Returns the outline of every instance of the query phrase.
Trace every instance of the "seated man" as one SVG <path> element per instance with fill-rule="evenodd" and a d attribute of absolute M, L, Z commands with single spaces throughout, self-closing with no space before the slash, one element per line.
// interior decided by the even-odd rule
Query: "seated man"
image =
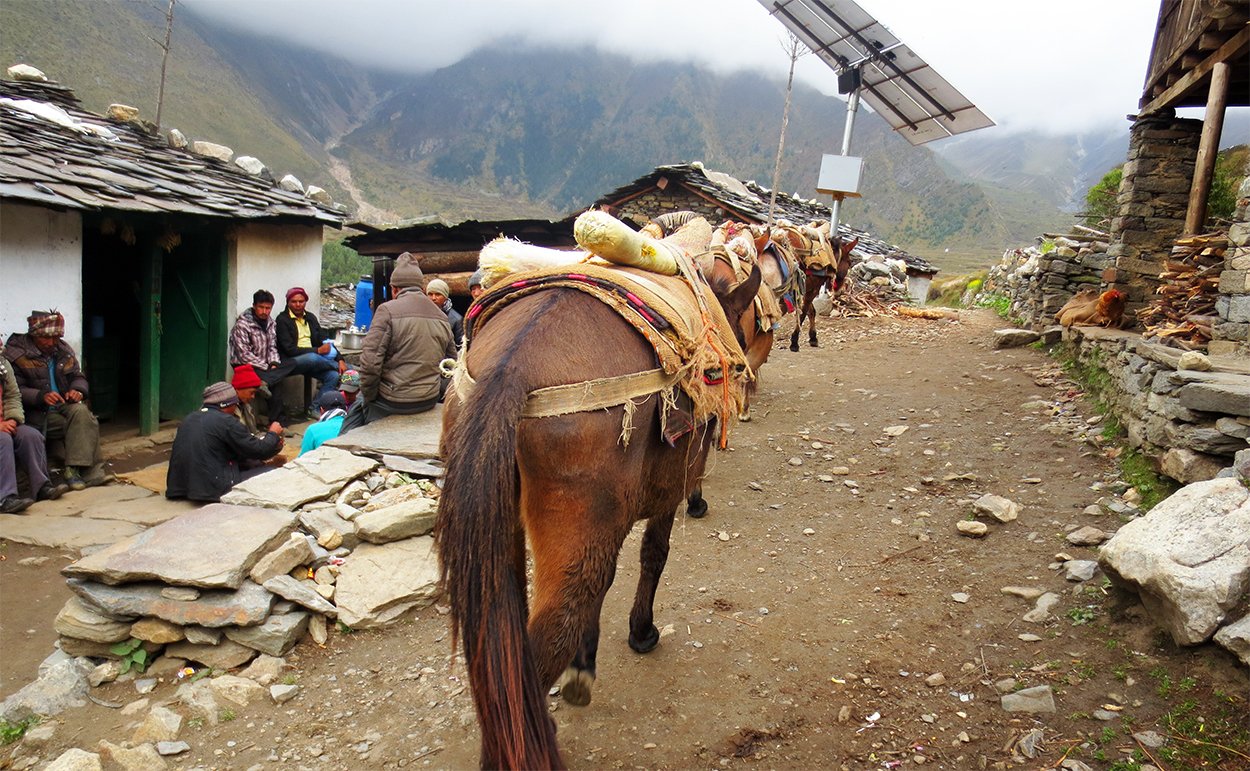
<path fill-rule="evenodd" d="M 294 287 L 286 292 L 287 305 L 276 320 L 277 348 L 283 363 L 291 365 L 291 374 L 309 375 L 319 380 L 321 384 L 317 398 L 337 389 L 340 373 L 346 369 L 346 363 L 333 352 L 332 342 L 327 340 L 315 315 L 306 310 L 308 295 L 304 288 Z"/>
<path fill-rule="evenodd" d="M 346 413 L 346 402 L 341 392 L 333 392 L 322 397 L 318 406 L 321 414 L 317 422 L 306 428 L 301 445 L 300 456 L 319 447 L 330 439 L 338 436 Z"/>
<path fill-rule="evenodd" d="M 262 424 L 262 418 L 256 411 L 255 397 L 264 383 L 251 364 L 243 364 L 234 367 L 231 385 L 235 390 L 239 399 L 239 408 L 235 414 L 240 423 L 252 434 L 263 434 L 270 425 L 280 421 L 272 420 Z"/>
<path fill-rule="evenodd" d="M 278 423 L 271 424 L 262 439 L 252 435 L 235 416 L 239 402 L 238 394 L 230 384 L 218 381 L 203 390 L 203 407 L 184 418 L 175 436 L 168 468 L 166 498 L 208 502 L 215 502 L 239 482 L 268 470 L 270 466 L 260 465 L 250 469 L 242 468 L 247 461 L 264 461 L 276 455 L 283 445 L 282 428 Z"/>
<path fill-rule="evenodd" d="M 427 285 L 426 293 L 430 300 L 444 312 L 452 328 L 454 341 L 458 351 L 461 344 L 463 333 L 463 317 L 454 307 L 450 298 L 450 290 L 446 282 L 441 279 L 431 279 Z"/>
<path fill-rule="evenodd" d="M 342 395 L 348 408 L 355 402 L 358 396 L 360 388 L 360 373 L 354 369 L 348 369 L 341 374 L 339 385 L 339 390 Z"/>
<path fill-rule="evenodd" d="M 88 394 L 88 383 L 71 347 L 63 341 L 64 319 L 60 313 L 35 311 L 28 317 L 29 333 L 10 335 L 3 355 L 13 364 L 27 424 L 42 431 L 46 438 L 64 439 L 65 482 L 74 490 L 110 482 L 115 478 L 100 461 L 98 421 L 85 402 Z"/>
<path fill-rule="evenodd" d="M 25 424 L 21 396 L 11 364 L 0 356 L 0 513 L 15 514 L 30 506 L 34 501 L 58 498 L 65 490 L 64 485 L 54 485 L 49 479 L 43 436 L 39 431 Z M 17 482 L 18 463 L 27 475 L 34 498 L 20 497 Z"/>
<path fill-rule="evenodd" d="M 252 306 L 241 313 L 234 324 L 229 337 L 229 358 L 231 366 L 237 370 L 240 365 L 250 365 L 266 387 L 268 400 L 266 410 L 269 422 L 279 421 L 283 416 L 283 405 L 276 384 L 294 372 L 294 362 L 283 364 L 277 348 L 276 322 L 271 316 L 274 300 L 273 294 L 261 288 L 254 293 Z"/>
<path fill-rule="evenodd" d="M 360 366 L 360 396 L 343 422 L 343 433 L 391 414 L 413 414 L 432 409 L 440 399 L 445 386 L 439 365 L 443 358 L 455 358 L 456 350 L 450 324 L 445 315 L 421 290 L 423 275 L 415 257 L 409 253 L 399 255 L 390 281 L 392 299 L 377 308 L 364 342 Z"/>

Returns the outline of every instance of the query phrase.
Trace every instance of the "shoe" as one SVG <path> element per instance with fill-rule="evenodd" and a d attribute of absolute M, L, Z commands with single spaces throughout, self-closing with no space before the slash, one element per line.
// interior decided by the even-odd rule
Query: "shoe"
<path fill-rule="evenodd" d="M 87 485 L 82 478 L 78 467 L 67 466 L 64 473 L 64 481 L 71 491 L 80 491 L 86 489 Z"/>
<path fill-rule="evenodd" d="M 116 480 L 116 475 L 108 469 L 104 463 L 99 463 L 86 470 L 82 477 L 83 482 L 89 487 L 106 485 Z"/>
<path fill-rule="evenodd" d="M 69 490 L 66 484 L 54 484 L 50 481 L 43 484 L 36 493 L 36 501 L 56 500 Z"/>
<path fill-rule="evenodd" d="M 23 511 L 35 502 L 32 499 L 20 497 L 16 495 L 11 495 L 4 498 L 0 503 L 0 513 L 9 514 L 16 514 Z"/>

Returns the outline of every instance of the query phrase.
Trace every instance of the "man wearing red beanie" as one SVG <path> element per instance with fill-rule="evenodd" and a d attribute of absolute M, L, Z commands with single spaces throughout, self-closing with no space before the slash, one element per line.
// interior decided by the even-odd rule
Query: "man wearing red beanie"
<path fill-rule="evenodd" d="M 240 409 L 234 414 L 252 434 L 263 433 L 267 428 L 256 413 L 253 403 L 258 389 L 265 385 L 251 364 L 242 364 L 234 367 L 234 373 L 230 383 L 239 396 Z"/>

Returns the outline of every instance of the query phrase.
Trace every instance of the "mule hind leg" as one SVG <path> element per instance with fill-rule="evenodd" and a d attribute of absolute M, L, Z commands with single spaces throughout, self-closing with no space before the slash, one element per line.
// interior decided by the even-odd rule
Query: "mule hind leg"
<path fill-rule="evenodd" d="M 630 615 L 629 646 L 637 653 L 647 653 L 654 649 L 659 641 L 659 633 L 654 623 L 654 601 L 660 578 L 666 565 L 670 547 L 670 538 L 675 512 L 671 511 L 666 514 L 657 515 L 649 520 L 644 533 L 640 554 L 640 575 L 633 606 Z"/>

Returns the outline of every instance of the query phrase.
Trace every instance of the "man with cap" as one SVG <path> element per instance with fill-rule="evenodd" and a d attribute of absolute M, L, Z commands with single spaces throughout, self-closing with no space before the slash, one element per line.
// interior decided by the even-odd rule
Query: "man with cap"
<path fill-rule="evenodd" d="M 100 460 L 98 421 L 85 402 L 89 393 L 87 380 L 72 349 L 64 340 L 64 317 L 57 311 L 33 311 L 28 318 L 28 333 L 10 335 L 3 354 L 13 364 L 14 374 L 20 391 L 27 424 L 42 431 L 47 440 L 64 440 L 65 481 L 72 490 L 81 490 L 90 485 L 106 484 L 115 478 Z"/>
<path fill-rule="evenodd" d="M 261 422 L 261 417 L 256 413 L 255 400 L 258 390 L 265 384 L 251 364 L 242 364 L 234 367 L 231 385 L 235 390 L 239 399 L 239 408 L 236 413 L 236 418 L 253 434 L 261 433 L 266 430 L 267 424 Z M 279 422 L 275 419 L 270 419 L 269 424 Z"/>
<path fill-rule="evenodd" d="M 463 317 L 454 307 L 450 298 L 450 290 L 448 285 L 444 280 L 436 278 L 430 280 L 426 286 L 426 294 L 432 302 L 444 312 L 452 328 L 455 345 L 459 349 L 462 340 L 463 328 Z"/>
<path fill-rule="evenodd" d="M 44 437 L 39 431 L 25 424 L 21 396 L 11 363 L 0 356 L 0 513 L 13 514 L 21 512 L 37 500 L 56 499 L 66 490 L 65 485 L 55 485 L 50 481 L 45 452 Z M 19 496 L 17 473 L 19 467 L 25 471 L 33 497 Z"/>
<path fill-rule="evenodd" d="M 344 398 L 347 407 L 350 408 L 357 398 L 360 390 L 360 375 L 358 371 L 354 369 L 346 369 L 340 377 L 339 390 Z"/>
<path fill-rule="evenodd" d="M 345 416 L 347 406 L 342 392 L 334 392 L 322 397 L 318 405 L 320 416 L 317 422 L 308 426 L 305 430 L 301 445 L 300 456 L 319 447 L 328 440 L 338 436 Z"/>
<path fill-rule="evenodd" d="M 283 445 L 281 424 L 272 423 L 263 437 L 257 437 L 247 430 L 235 416 L 239 403 L 238 393 L 228 382 L 216 382 L 203 391 L 203 406 L 183 419 L 175 436 L 168 468 L 166 497 L 170 499 L 185 499 L 204 502 L 215 502 L 235 485 L 270 468 L 263 464 L 250 469 L 245 468 L 248 462 L 263 461 L 275 456 Z"/>
<path fill-rule="evenodd" d="M 337 389 L 339 377 L 346 365 L 324 334 L 316 316 L 307 310 L 308 293 L 301 287 L 293 287 L 286 292 L 286 306 L 275 320 L 278 352 L 282 358 L 282 363 L 291 367 L 291 374 L 309 375 L 319 380 L 321 384 L 317 398 Z"/>
<path fill-rule="evenodd" d="M 392 299 L 377 308 L 364 342 L 360 362 L 360 395 L 341 426 L 343 432 L 392 414 L 414 414 L 432 409 L 438 402 L 445 387 L 439 364 L 445 358 L 456 358 L 456 349 L 451 327 L 445 314 L 422 292 L 423 275 L 415 255 L 405 252 L 398 257 L 390 281 Z"/>
<path fill-rule="evenodd" d="M 471 298 L 475 300 L 479 296 L 484 292 L 482 285 L 483 275 L 483 271 L 479 268 L 472 273 L 470 277 L 468 287 Z"/>

